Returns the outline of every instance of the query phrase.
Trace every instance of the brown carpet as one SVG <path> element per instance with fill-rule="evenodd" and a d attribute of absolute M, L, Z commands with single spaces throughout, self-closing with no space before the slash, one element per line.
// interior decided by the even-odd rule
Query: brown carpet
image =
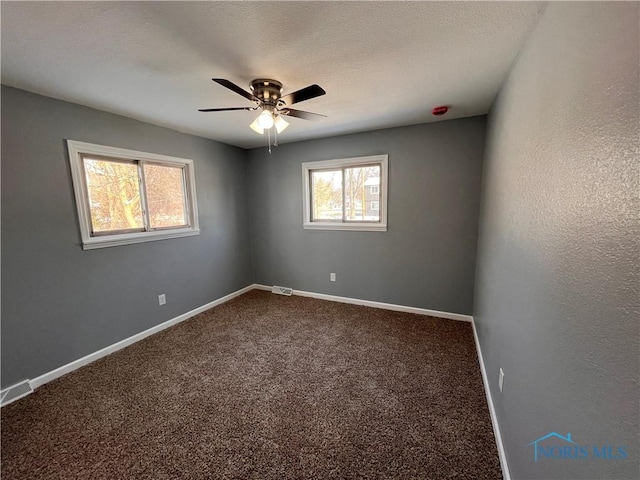
<path fill-rule="evenodd" d="M 253 291 L 47 384 L 33 394 L 2 409 L 2 479 L 287 479 L 501 479 L 499 462 L 473 340 L 471 324 L 299 297 L 284 297 L 261 291 Z"/>

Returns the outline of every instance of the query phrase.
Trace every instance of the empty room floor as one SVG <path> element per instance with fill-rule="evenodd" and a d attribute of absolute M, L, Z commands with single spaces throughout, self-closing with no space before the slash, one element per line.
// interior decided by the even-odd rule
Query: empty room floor
<path fill-rule="evenodd" d="M 40 387 L 31 395 L 2 409 L 2 478 L 121 479 L 129 478 L 304 479 L 501 479 L 500 466 L 470 323 L 300 297 L 285 297 L 254 290 Z"/>

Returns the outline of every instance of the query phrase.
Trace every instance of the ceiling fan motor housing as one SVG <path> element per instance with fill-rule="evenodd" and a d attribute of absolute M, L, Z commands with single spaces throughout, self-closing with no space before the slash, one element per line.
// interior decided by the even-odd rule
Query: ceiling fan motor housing
<path fill-rule="evenodd" d="M 283 115 L 309 120 L 318 120 L 326 116 L 291 108 L 291 105 L 327 94 L 319 85 L 314 84 L 283 96 L 282 83 L 276 80 L 264 78 L 255 79 L 250 84 L 251 93 L 228 80 L 223 78 L 211 78 L 216 83 L 255 103 L 254 107 L 238 107 L 220 108 L 198 109 L 202 112 L 232 111 L 237 110 L 253 111 L 261 108 L 275 117 Z"/>
<path fill-rule="evenodd" d="M 281 97 L 283 89 L 281 82 L 271 79 L 256 79 L 251 82 L 250 88 L 253 95 L 256 97 L 266 106 L 274 108 L 277 106 L 278 101 Z"/>

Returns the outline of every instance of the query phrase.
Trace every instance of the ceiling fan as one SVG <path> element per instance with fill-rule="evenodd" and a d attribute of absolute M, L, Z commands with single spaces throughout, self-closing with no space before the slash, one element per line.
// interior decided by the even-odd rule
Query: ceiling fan
<path fill-rule="evenodd" d="M 254 111 L 262 108 L 262 111 L 250 126 L 253 130 L 260 134 L 264 134 L 265 129 L 269 133 L 271 128 L 275 126 L 276 134 L 282 132 L 289 124 L 281 117 L 286 116 L 299 118 L 307 120 L 319 120 L 327 116 L 290 108 L 291 105 L 326 94 L 325 90 L 316 84 L 311 85 L 289 94 L 283 96 L 283 90 L 282 83 L 276 80 L 260 78 L 250 82 L 250 93 L 227 79 L 213 78 L 213 81 L 231 90 L 249 100 L 253 101 L 255 105 L 251 107 L 242 107 L 199 109 L 200 112 L 228 111 L 239 110 Z"/>

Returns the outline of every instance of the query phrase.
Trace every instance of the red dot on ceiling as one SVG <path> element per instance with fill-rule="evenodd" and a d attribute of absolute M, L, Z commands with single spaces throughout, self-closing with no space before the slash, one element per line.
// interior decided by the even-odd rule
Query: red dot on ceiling
<path fill-rule="evenodd" d="M 439 116 L 443 115 L 447 113 L 449 109 L 447 106 L 437 106 L 439 107 L 435 107 L 432 111 L 432 114 L 435 116 Z"/>

